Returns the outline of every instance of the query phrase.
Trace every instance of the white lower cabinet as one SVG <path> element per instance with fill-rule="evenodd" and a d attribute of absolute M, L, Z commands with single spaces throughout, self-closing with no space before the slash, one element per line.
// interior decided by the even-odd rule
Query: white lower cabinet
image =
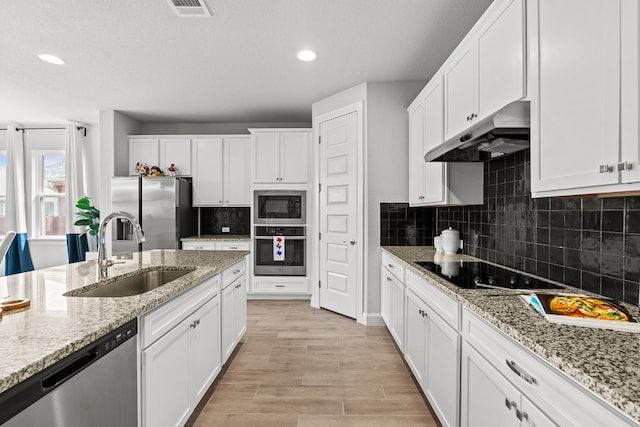
<path fill-rule="evenodd" d="M 405 286 L 403 282 L 389 272 L 388 268 L 382 267 L 381 272 L 382 299 L 382 303 L 384 307 L 383 314 L 383 318 L 391 335 L 394 339 L 400 351 L 403 351 L 404 339 L 405 311 L 404 304 Z"/>
<path fill-rule="evenodd" d="M 222 338 L 221 347 L 222 362 L 225 363 L 246 331 L 247 320 L 246 297 L 246 275 L 243 269 L 240 275 L 224 287 L 221 292 L 222 300 Z M 231 267 L 232 271 L 235 268 Z"/>
<path fill-rule="evenodd" d="M 142 372 L 143 426 L 183 426 L 221 369 L 220 356 L 220 296 L 216 295 L 192 314 L 148 347 L 142 351 Z"/>
<path fill-rule="evenodd" d="M 636 422 L 579 384 L 491 325 L 465 309 L 463 313 L 463 334 L 465 339 L 462 351 L 462 396 L 461 413 L 462 427 L 479 426 L 575 426 L 594 425 L 596 419 L 598 425 L 637 426 Z"/>
<path fill-rule="evenodd" d="M 429 305 L 419 297 L 411 289 L 406 289 L 406 315 L 405 358 L 417 381 L 420 385 L 443 426 L 458 426 L 459 377 L 460 367 L 459 360 L 461 338 L 459 332 L 448 324 L 433 311 Z M 424 286 L 431 286 L 424 281 Z"/>

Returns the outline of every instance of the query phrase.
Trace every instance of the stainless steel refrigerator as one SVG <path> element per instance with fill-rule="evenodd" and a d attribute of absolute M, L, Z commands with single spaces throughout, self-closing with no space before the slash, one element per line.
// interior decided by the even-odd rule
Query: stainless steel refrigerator
<path fill-rule="evenodd" d="M 135 241 L 130 223 L 125 220 L 117 219 L 114 223 L 112 230 L 112 255 L 118 255 L 135 252 L 139 250 L 162 249 L 181 249 L 180 238 L 197 235 L 197 211 L 192 205 L 191 179 L 179 177 L 113 177 L 112 182 L 112 211 L 127 211 L 137 218 L 145 234 L 146 242 L 139 245 Z"/>

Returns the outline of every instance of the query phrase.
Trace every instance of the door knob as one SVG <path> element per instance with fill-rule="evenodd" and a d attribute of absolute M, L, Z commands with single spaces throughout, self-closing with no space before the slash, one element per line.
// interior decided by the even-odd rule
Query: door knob
<path fill-rule="evenodd" d="M 351 244 L 349 245 L 355 245 L 356 243 L 356 241 L 355 240 L 351 240 L 349 243 Z"/>

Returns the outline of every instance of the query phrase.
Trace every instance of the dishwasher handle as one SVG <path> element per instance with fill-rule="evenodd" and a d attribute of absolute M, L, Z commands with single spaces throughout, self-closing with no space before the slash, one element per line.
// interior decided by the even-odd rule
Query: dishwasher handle
<path fill-rule="evenodd" d="M 70 363 L 56 371 L 42 380 L 42 387 L 45 392 L 59 385 L 80 371 L 94 362 L 98 357 L 98 346 L 94 346 L 85 353 Z"/>

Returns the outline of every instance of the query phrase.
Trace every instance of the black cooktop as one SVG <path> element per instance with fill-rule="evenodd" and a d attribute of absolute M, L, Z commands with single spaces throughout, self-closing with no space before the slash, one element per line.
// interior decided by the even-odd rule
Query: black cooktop
<path fill-rule="evenodd" d="M 463 262 L 461 261 L 436 263 L 428 261 L 416 261 L 415 263 L 440 276 L 455 285 L 461 288 L 476 289 L 490 289 L 494 288 L 519 289 L 564 289 L 562 287 L 541 279 L 538 279 L 493 265 L 483 262 Z"/>

